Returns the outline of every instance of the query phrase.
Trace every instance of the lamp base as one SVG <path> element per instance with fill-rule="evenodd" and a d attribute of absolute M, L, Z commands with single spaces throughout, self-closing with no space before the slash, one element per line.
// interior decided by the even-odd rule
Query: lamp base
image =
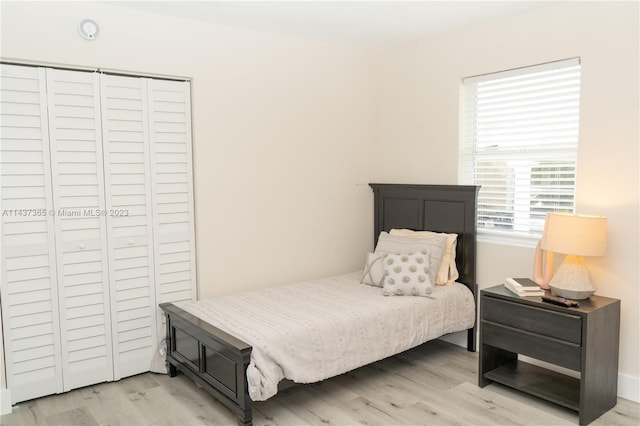
<path fill-rule="evenodd" d="M 591 280 L 583 258 L 581 256 L 567 255 L 560 267 L 555 274 L 549 284 L 552 291 L 559 296 L 567 298 L 580 300 L 585 299 L 595 292 L 595 288 Z"/>

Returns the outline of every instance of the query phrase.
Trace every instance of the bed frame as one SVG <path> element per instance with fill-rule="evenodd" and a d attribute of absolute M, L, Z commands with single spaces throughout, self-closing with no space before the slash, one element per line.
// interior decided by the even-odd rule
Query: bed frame
<path fill-rule="evenodd" d="M 201 386 L 236 414 L 240 425 L 252 425 L 252 402 L 249 396 L 246 375 L 246 369 L 250 362 L 251 346 L 229 334 L 205 322 L 170 303 L 159 305 L 166 315 L 167 345 L 167 360 L 169 375 L 173 377 L 180 371 Z M 427 230 L 458 234 L 456 260 L 460 277 L 458 281 L 466 285 L 477 299 L 476 270 L 476 202 L 478 186 L 434 185 L 370 184 L 374 194 L 374 240 L 377 244 L 378 233 L 395 228 L 406 228 L 416 230 Z M 476 348 L 476 325 L 467 331 L 467 349 L 473 352 Z"/>

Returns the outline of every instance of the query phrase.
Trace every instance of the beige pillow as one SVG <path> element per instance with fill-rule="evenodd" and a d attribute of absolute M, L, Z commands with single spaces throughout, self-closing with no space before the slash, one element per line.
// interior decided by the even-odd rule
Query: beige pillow
<path fill-rule="evenodd" d="M 380 254 L 368 253 L 364 271 L 363 275 L 361 279 L 361 283 L 373 286 L 379 287 L 383 287 L 384 273 L 385 273 L 384 268 L 383 262 L 386 254 Z"/>
<path fill-rule="evenodd" d="M 383 288 L 383 295 L 388 296 L 415 296 L 432 297 L 433 289 L 432 282 L 429 276 L 429 254 L 425 255 L 420 253 L 412 253 L 410 254 L 388 254 L 383 260 L 385 274 Z"/>
<path fill-rule="evenodd" d="M 431 238 L 419 238 L 400 236 L 393 236 L 382 230 L 379 236 L 377 244 L 374 253 L 379 255 L 387 253 L 402 254 L 416 253 L 429 254 L 429 275 L 432 283 L 436 283 L 436 274 L 441 263 L 446 242 L 446 236 L 444 235 Z"/>
<path fill-rule="evenodd" d="M 407 229 L 393 229 L 388 233 L 391 235 L 408 237 L 413 238 L 432 238 L 442 236 L 446 236 L 446 242 L 441 264 L 440 264 L 436 275 L 435 284 L 438 285 L 449 285 L 459 278 L 459 275 L 456 264 L 456 256 L 457 234 L 438 233 L 430 231 L 415 231 Z"/>

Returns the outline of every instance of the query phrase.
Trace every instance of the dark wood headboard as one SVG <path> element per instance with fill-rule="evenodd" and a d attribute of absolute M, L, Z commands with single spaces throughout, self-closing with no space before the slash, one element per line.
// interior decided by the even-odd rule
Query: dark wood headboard
<path fill-rule="evenodd" d="M 374 193 L 374 246 L 381 231 L 388 231 L 394 228 L 403 228 L 415 230 L 425 230 L 458 234 L 456 262 L 460 276 L 458 280 L 469 288 L 477 302 L 476 263 L 476 249 L 477 223 L 476 216 L 477 194 L 479 187 L 475 186 L 449 185 L 428 185 L 382 184 L 370 183 Z M 468 350 L 475 350 L 475 328 L 468 333 Z"/>

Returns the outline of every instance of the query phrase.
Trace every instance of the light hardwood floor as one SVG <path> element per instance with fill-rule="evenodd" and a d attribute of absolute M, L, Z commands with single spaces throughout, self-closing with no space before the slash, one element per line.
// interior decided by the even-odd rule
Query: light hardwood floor
<path fill-rule="evenodd" d="M 254 425 L 539 425 L 577 425 L 577 413 L 495 384 L 480 389 L 477 385 L 477 354 L 442 341 L 433 341 L 423 346 L 321 383 L 289 388 L 267 401 L 254 403 Z M 147 373 L 116 382 L 100 384 L 62 394 L 21 403 L 13 407 L 13 413 L 0 417 L 1 426 L 52 425 L 232 425 L 237 421 L 227 409 L 183 375 L 173 378 L 163 375 Z M 640 404 L 618 398 L 618 405 L 595 421 L 592 425 L 640 425 Z"/>

